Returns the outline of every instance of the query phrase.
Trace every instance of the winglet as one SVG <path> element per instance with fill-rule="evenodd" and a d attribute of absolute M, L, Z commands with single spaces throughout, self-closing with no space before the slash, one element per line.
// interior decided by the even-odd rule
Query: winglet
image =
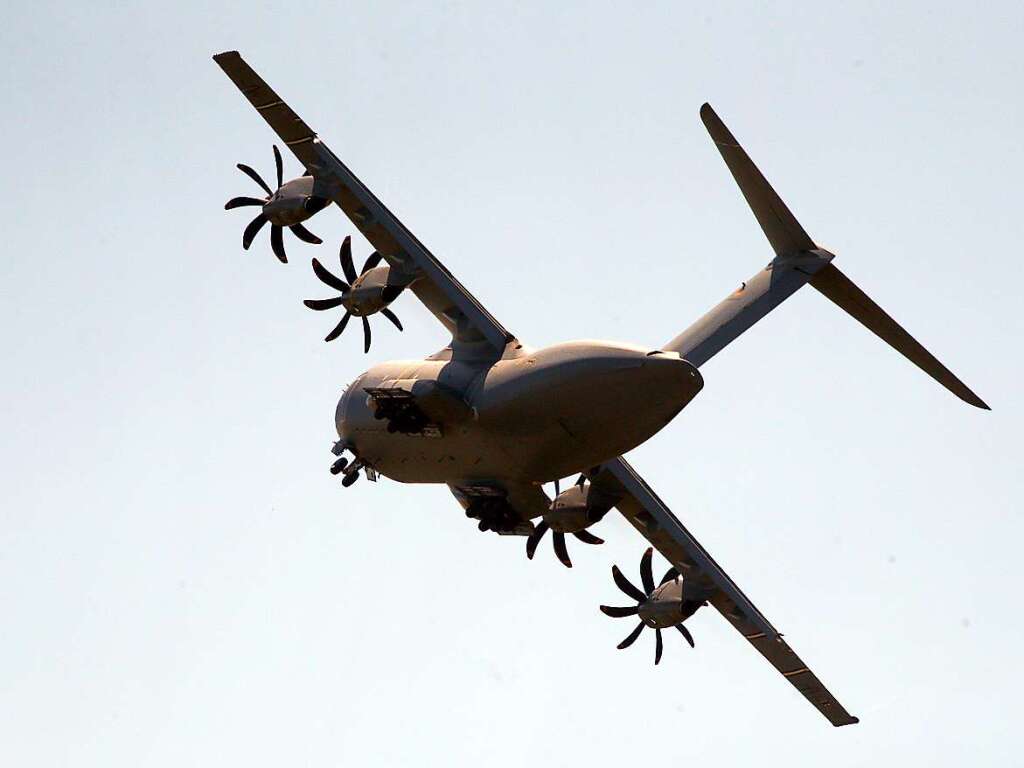
<path fill-rule="evenodd" d="M 777 256 L 813 250 L 817 247 L 729 130 L 709 104 L 705 103 L 699 111 L 703 122 Z"/>

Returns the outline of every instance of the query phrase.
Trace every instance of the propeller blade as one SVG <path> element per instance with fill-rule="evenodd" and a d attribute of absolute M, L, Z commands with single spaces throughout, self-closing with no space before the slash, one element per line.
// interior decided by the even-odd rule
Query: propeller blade
<path fill-rule="evenodd" d="M 276 145 L 273 145 L 273 150 L 275 161 L 278 189 L 283 185 L 283 162 L 281 154 Z"/>
<path fill-rule="evenodd" d="M 358 276 L 355 271 L 352 259 L 351 248 L 351 236 L 346 236 L 341 246 L 340 253 L 340 260 L 344 276 L 349 283 L 353 283 L 357 280 Z"/>
<path fill-rule="evenodd" d="M 272 225 L 271 232 L 271 243 L 273 252 L 282 263 L 287 263 L 287 257 L 284 249 L 283 242 L 282 227 L 278 225 Z"/>
<path fill-rule="evenodd" d="M 344 294 L 350 290 L 349 284 L 329 272 L 315 257 L 312 261 L 313 270 L 320 281 Z"/>
<path fill-rule="evenodd" d="M 679 571 L 673 566 L 668 569 L 659 583 L 659 586 L 669 581 L 676 579 L 679 575 Z"/>
<path fill-rule="evenodd" d="M 308 299 L 303 302 L 305 306 L 316 311 L 323 311 L 335 308 L 343 303 L 343 297 L 340 296 L 327 299 L 309 300 Z"/>
<path fill-rule="evenodd" d="M 617 648 L 621 650 L 626 648 L 633 644 L 646 625 L 641 621 L 633 631 L 622 641 L 618 644 Z"/>
<path fill-rule="evenodd" d="M 549 528 L 549 524 L 542 520 L 535 528 L 528 538 L 526 546 L 527 557 L 532 560 L 538 545 L 540 541 Z"/>
<path fill-rule="evenodd" d="M 576 538 L 585 543 L 592 545 L 599 545 L 604 543 L 603 539 L 597 537 L 585 530 L 581 530 L 573 533 Z"/>
<path fill-rule="evenodd" d="M 577 480 L 576 480 L 575 484 L 582 487 L 586 484 L 587 480 L 586 475 L 581 474 Z"/>
<path fill-rule="evenodd" d="M 692 648 L 695 647 L 695 644 L 692 636 L 687 628 L 681 623 L 675 626 L 687 641 Z"/>
<path fill-rule="evenodd" d="M 266 201 L 264 200 L 244 196 L 233 198 L 226 203 L 224 207 L 225 210 L 229 210 L 240 207 L 249 206 L 263 206 Z"/>
<path fill-rule="evenodd" d="M 371 334 L 369 322 L 366 316 L 361 317 L 363 327 L 364 341 L 364 353 L 368 353 L 371 343 Z"/>
<path fill-rule="evenodd" d="M 644 553 L 641 560 L 640 568 L 642 583 L 646 593 L 650 594 L 655 588 L 652 571 L 652 562 L 653 548 L 649 547 Z"/>
<path fill-rule="evenodd" d="M 562 564 L 569 568 L 573 567 L 567 551 L 565 537 L 564 533 L 556 531 L 553 534 L 553 544 L 556 555 Z"/>
<path fill-rule="evenodd" d="M 556 497 L 561 494 L 560 493 L 559 484 L 559 480 L 557 477 L 554 481 L 554 487 L 555 497 Z"/>
<path fill-rule="evenodd" d="M 347 325 L 351 315 L 350 313 L 346 311 L 340 322 L 337 325 L 328 335 L 324 340 L 328 342 L 332 341 L 342 333 Z"/>
<path fill-rule="evenodd" d="M 243 233 L 243 249 L 248 249 L 256 235 L 268 221 L 267 217 L 261 213 L 249 223 Z"/>
<path fill-rule="evenodd" d="M 634 586 L 621 572 L 614 564 L 612 568 L 613 579 L 620 590 L 640 603 L 644 602 L 648 596 Z"/>
<path fill-rule="evenodd" d="M 239 163 L 237 164 L 237 168 L 247 175 L 261 187 L 266 193 L 268 197 L 273 195 L 273 192 L 265 182 L 254 169 L 247 165 Z"/>
<path fill-rule="evenodd" d="M 655 665 L 659 664 L 662 656 L 663 648 L 663 641 L 661 629 L 657 627 L 656 632 Z"/>
<path fill-rule="evenodd" d="M 375 267 L 381 262 L 382 256 L 375 250 L 366 260 L 360 272 L 362 274 Z"/>
<path fill-rule="evenodd" d="M 385 307 L 380 310 L 380 313 L 390 321 L 397 327 L 399 331 L 404 331 L 402 324 L 394 313 Z"/>
<path fill-rule="evenodd" d="M 610 617 L 616 618 L 632 616 L 637 614 L 638 610 L 637 606 L 627 607 L 613 607 L 601 605 L 599 607 L 602 613 Z"/>
<path fill-rule="evenodd" d="M 295 224 L 290 226 L 290 230 L 301 240 L 307 243 L 317 245 L 322 244 L 323 241 L 318 237 L 312 233 L 301 224 Z"/>

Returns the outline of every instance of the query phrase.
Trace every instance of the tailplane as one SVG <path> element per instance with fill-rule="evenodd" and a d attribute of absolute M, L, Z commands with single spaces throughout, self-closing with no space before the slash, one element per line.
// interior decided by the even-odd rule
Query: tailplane
<path fill-rule="evenodd" d="M 711 107 L 705 103 L 700 112 L 702 120 L 776 254 L 771 263 L 663 348 L 669 351 L 675 351 L 698 368 L 807 282 L 956 396 L 974 406 L 989 410 L 985 403 L 850 280 L 832 263 L 833 255 L 815 244 Z"/>

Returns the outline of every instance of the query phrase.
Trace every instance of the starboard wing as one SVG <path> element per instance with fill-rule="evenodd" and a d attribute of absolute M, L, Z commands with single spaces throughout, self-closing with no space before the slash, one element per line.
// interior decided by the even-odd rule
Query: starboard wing
<path fill-rule="evenodd" d="M 614 505 L 633 526 L 667 559 L 677 568 L 686 580 L 695 580 L 708 595 L 707 599 L 744 638 L 835 726 L 858 723 L 858 718 L 851 716 L 785 641 L 779 633 L 630 465 L 621 457 L 602 464 L 591 476 L 591 481 L 601 494 L 615 500 Z"/>
<path fill-rule="evenodd" d="M 405 274 L 412 290 L 423 303 L 452 334 L 454 341 L 469 344 L 483 343 L 499 356 L 514 338 L 317 136 L 314 132 L 243 59 L 236 50 L 214 55 L 216 62 L 316 180 L 317 193 L 334 201 L 362 234 L 393 268 Z"/>

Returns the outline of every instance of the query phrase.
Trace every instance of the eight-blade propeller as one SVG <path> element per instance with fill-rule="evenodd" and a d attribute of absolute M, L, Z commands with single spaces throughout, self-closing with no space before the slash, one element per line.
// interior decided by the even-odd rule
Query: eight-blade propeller
<path fill-rule="evenodd" d="M 541 539 L 552 526 L 547 520 L 542 519 L 536 526 L 528 538 L 526 544 L 527 557 L 532 560 Z M 573 567 L 570 559 L 566 545 L 565 532 L 557 530 L 552 530 L 552 537 L 554 552 L 561 563 L 568 568 Z M 584 530 L 571 531 L 572 535 L 586 544 L 597 545 L 603 544 L 604 540 Z M 581 474 L 575 484 L 581 488 L 586 484 L 586 476 Z M 555 479 L 555 498 L 559 496 L 559 482 Z"/>
<path fill-rule="evenodd" d="M 637 601 L 637 606 L 619 607 L 600 606 L 600 610 L 606 615 L 617 618 L 640 615 L 642 620 L 627 637 L 617 645 L 617 649 L 624 649 L 633 644 L 647 625 L 656 629 L 655 665 L 661 661 L 663 646 L 661 629 L 673 625 L 693 648 L 694 642 L 693 637 L 681 621 L 693 612 L 685 609 L 681 590 L 666 590 L 664 595 L 654 594 L 669 582 L 675 582 L 680 575 L 676 567 L 671 567 L 656 587 L 653 579 L 652 566 L 653 548 L 648 548 L 642 557 L 640 567 L 643 591 L 634 586 L 616 566 L 612 567 L 613 580 L 623 593 Z"/>
<path fill-rule="evenodd" d="M 367 259 L 360 272 L 356 273 L 353 262 L 351 248 L 351 238 L 347 236 L 342 243 L 339 254 L 341 267 L 346 280 L 339 278 L 325 268 L 315 257 L 312 261 L 313 271 L 321 282 L 339 291 L 341 295 L 327 299 L 308 299 L 303 302 L 308 308 L 318 311 L 329 310 L 339 306 L 345 306 L 345 312 L 339 323 L 335 327 L 325 338 L 326 343 L 332 341 L 343 332 L 353 314 L 345 301 L 352 291 L 352 285 L 358 280 L 359 276 L 376 267 L 383 258 L 375 251 Z M 361 314 L 364 338 L 364 353 L 369 351 L 371 342 L 371 333 L 368 318 Z M 396 326 L 400 331 L 404 330 L 397 316 L 386 307 L 377 310 Z"/>
<path fill-rule="evenodd" d="M 284 224 L 274 223 L 275 214 L 267 209 L 283 186 L 283 162 L 280 151 L 274 144 L 273 149 L 275 161 L 278 192 L 274 192 L 254 169 L 247 165 L 239 163 L 237 167 L 259 185 L 267 193 L 265 198 L 241 197 L 234 197 L 225 204 L 225 211 L 238 207 L 259 206 L 264 210 L 247 225 L 243 233 L 243 247 L 247 251 L 258 232 L 269 222 L 271 223 L 271 244 L 274 253 L 282 263 L 287 263 L 287 257 L 284 249 L 282 231 Z M 286 225 L 299 239 L 311 244 L 321 244 L 322 240 L 299 223 L 294 221 Z M 298 197 L 304 201 L 297 204 L 305 207 L 303 218 L 321 209 L 327 202 L 313 197 Z M 309 187 L 312 189 L 312 179 Z"/>

